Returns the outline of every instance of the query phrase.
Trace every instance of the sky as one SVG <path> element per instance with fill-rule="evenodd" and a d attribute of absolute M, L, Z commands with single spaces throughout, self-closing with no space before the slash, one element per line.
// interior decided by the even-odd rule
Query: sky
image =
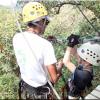
<path fill-rule="evenodd" d="M 7 6 L 13 6 L 16 5 L 17 0 L 0 0 L 0 5 Z M 13 4 L 14 5 L 12 5 L 12 4 Z"/>

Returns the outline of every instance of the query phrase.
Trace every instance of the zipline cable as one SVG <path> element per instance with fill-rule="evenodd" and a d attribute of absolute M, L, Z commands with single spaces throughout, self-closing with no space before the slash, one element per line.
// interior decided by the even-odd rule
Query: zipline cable
<path fill-rule="evenodd" d="M 76 6 L 84 17 L 87 21 L 92 27 L 95 31 L 96 32 L 98 33 L 98 36 L 100 32 L 96 29 L 96 28 L 90 21 L 83 12 L 79 6 L 77 0 L 73 0 L 76 2 Z"/>

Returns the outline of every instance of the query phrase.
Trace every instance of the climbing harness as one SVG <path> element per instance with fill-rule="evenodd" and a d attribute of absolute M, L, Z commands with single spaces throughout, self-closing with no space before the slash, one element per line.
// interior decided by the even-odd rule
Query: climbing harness
<path fill-rule="evenodd" d="M 49 99 L 50 100 L 50 99 L 52 96 L 51 90 L 49 84 L 47 83 L 46 85 L 42 86 L 36 88 L 29 85 L 25 82 L 22 80 L 19 82 L 19 99 Z"/>

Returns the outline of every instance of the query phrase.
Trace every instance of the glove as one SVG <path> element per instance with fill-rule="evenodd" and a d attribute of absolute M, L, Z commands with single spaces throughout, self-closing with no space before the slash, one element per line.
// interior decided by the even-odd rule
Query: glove
<path fill-rule="evenodd" d="M 79 44 L 79 40 L 80 36 L 78 35 L 72 34 L 67 38 L 68 42 L 68 46 L 73 48 L 75 45 Z"/>

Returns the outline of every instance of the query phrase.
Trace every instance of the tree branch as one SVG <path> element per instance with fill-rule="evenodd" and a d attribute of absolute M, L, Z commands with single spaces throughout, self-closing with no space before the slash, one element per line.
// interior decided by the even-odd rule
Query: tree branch
<path fill-rule="evenodd" d="M 80 3 L 72 2 L 63 2 L 61 3 L 56 5 L 55 7 L 59 8 L 58 9 L 56 12 L 56 14 L 59 14 L 61 7 L 66 4 L 75 5 L 82 5 Z"/>

